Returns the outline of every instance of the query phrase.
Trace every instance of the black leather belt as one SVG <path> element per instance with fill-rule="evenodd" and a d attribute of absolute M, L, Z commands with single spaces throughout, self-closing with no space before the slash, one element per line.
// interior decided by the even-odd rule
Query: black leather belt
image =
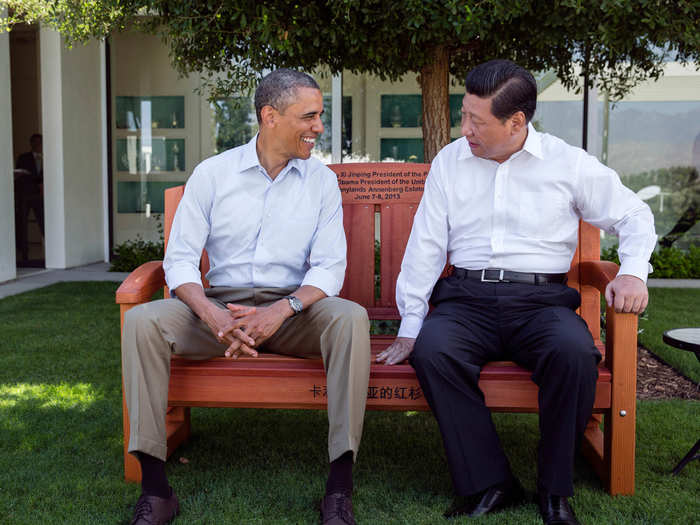
<path fill-rule="evenodd" d="M 567 278 L 567 274 L 530 273 L 496 269 L 471 270 L 455 267 L 452 274 L 459 277 L 479 280 L 483 282 L 505 282 L 540 285 L 553 283 L 562 284 L 566 283 Z"/>

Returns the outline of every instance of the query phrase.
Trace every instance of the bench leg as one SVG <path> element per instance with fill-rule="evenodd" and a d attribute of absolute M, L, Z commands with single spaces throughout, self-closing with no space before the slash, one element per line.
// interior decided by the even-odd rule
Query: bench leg
<path fill-rule="evenodd" d="M 632 415 L 628 413 L 623 417 L 617 414 L 617 422 L 611 414 L 605 414 L 605 432 L 601 431 L 600 426 L 601 419 L 600 415 L 593 415 L 587 426 L 582 445 L 582 452 L 604 485 L 608 488 L 610 495 L 632 495 L 634 491 L 635 442 L 634 429 L 634 411 Z"/>
<path fill-rule="evenodd" d="M 190 407 L 169 407 L 166 416 L 167 448 L 167 456 L 170 457 L 173 452 L 183 443 L 189 439 L 191 427 L 190 422 Z"/>
<path fill-rule="evenodd" d="M 609 495 L 633 495 L 635 486 L 635 411 L 633 407 L 622 417 L 619 410 L 605 417 L 606 462 L 609 466 Z"/>
<path fill-rule="evenodd" d="M 606 458 L 604 452 L 604 435 L 601 429 L 602 416 L 599 414 L 593 414 L 588 423 L 584 435 L 581 451 L 605 487 L 609 486 L 609 467 L 606 463 Z"/>
<path fill-rule="evenodd" d="M 189 439 L 191 426 L 190 423 L 190 407 L 169 407 L 166 417 L 167 447 L 167 454 L 168 458 L 182 443 Z M 131 482 L 141 482 L 141 470 L 139 461 L 133 455 L 128 453 L 128 446 L 130 433 L 128 411 L 125 400 L 123 397 L 123 423 L 124 443 L 123 447 L 124 461 L 124 476 L 126 481 Z"/>
<path fill-rule="evenodd" d="M 166 417 L 167 457 L 171 455 L 177 447 L 188 439 L 190 435 L 190 407 L 168 407 Z M 123 449 L 124 477 L 127 482 L 140 482 L 142 474 L 139 461 L 133 455 L 128 453 L 128 446 L 130 435 L 130 427 L 128 410 L 124 394 L 124 384 L 122 379 L 122 390 L 123 394 L 122 398 L 123 414 Z M 122 332 L 124 324 L 124 316 L 129 309 L 135 306 L 135 304 L 130 304 L 126 305 L 122 304 L 120 308 L 121 322 Z"/>
<path fill-rule="evenodd" d="M 607 308 L 606 361 L 612 373 L 611 409 L 605 416 L 604 433 L 606 463 L 609 467 L 609 494 L 614 495 L 633 495 L 635 487 L 636 407 L 637 351 L 637 317 L 631 314 L 616 314 L 612 308 Z"/>

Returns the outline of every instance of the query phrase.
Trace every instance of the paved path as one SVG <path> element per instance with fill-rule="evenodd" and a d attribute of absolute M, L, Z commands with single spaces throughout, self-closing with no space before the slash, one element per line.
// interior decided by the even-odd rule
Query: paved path
<path fill-rule="evenodd" d="M 122 282 L 129 273 L 117 272 L 109 272 L 109 263 L 96 263 L 88 265 L 62 270 L 40 269 L 19 269 L 18 278 L 9 282 L 0 283 L 0 299 L 13 295 L 36 289 L 59 282 L 70 281 L 111 281 Z"/>
<path fill-rule="evenodd" d="M 109 263 L 95 263 L 89 265 L 63 270 L 39 269 L 20 269 L 17 279 L 0 284 L 0 299 L 53 284 L 57 282 L 72 281 L 111 281 L 122 282 L 129 273 L 117 272 L 109 272 Z M 649 279 L 648 286 L 653 287 L 680 288 L 700 288 L 700 279 Z"/>
<path fill-rule="evenodd" d="M 700 288 L 700 279 L 648 279 L 648 288 Z"/>

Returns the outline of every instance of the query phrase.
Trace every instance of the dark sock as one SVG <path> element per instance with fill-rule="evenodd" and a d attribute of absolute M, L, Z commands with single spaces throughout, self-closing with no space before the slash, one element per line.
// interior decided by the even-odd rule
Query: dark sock
<path fill-rule="evenodd" d="M 165 471 L 165 462 L 155 457 L 149 455 L 142 452 L 138 452 L 137 457 L 140 463 L 142 472 L 142 492 L 147 495 L 155 496 L 167 499 L 170 495 L 170 489 Z"/>
<path fill-rule="evenodd" d="M 330 471 L 326 486 L 326 494 L 342 493 L 347 496 L 351 496 L 353 488 L 352 467 L 353 469 L 353 451 L 348 451 L 330 463 Z"/>

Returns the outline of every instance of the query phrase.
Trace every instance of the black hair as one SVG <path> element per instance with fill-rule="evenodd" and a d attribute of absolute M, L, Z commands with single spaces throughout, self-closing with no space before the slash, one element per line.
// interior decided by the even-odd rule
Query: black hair
<path fill-rule="evenodd" d="M 284 68 L 280 68 L 270 73 L 263 78 L 256 89 L 254 100 L 257 119 L 261 124 L 261 111 L 264 106 L 269 105 L 281 112 L 285 110 L 287 106 L 291 104 L 297 89 L 306 87 L 320 90 L 319 86 L 311 76 L 305 73 L 290 69 Z"/>
<path fill-rule="evenodd" d="M 522 111 L 529 123 L 534 115 L 536 107 L 537 89 L 536 81 L 531 73 L 511 61 L 499 59 L 486 62 L 477 66 L 467 74 L 465 82 L 467 93 L 483 98 L 492 97 L 491 113 L 502 121 L 508 118 L 518 111 Z"/>

